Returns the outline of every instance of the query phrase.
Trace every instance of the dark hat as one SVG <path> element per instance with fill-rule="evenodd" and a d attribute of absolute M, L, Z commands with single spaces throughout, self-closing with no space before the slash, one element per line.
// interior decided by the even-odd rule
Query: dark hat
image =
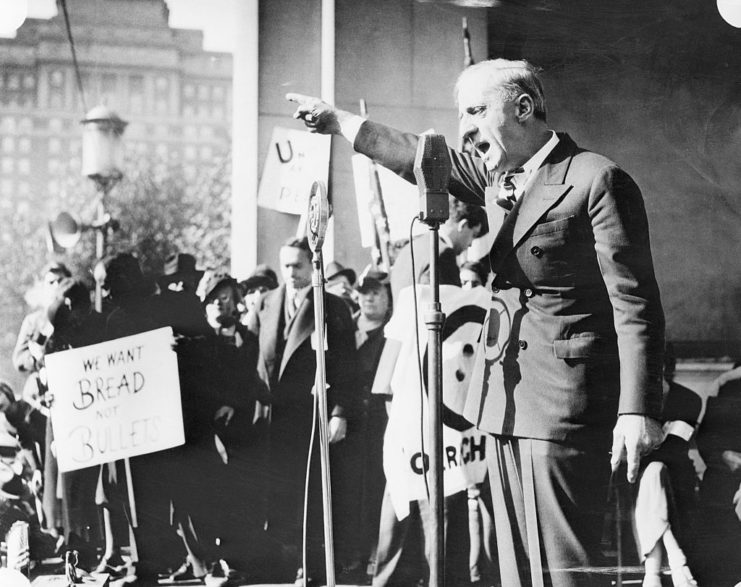
<path fill-rule="evenodd" d="M 269 291 L 278 288 L 277 274 L 271 268 L 264 264 L 260 264 L 255 269 L 251 275 L 246 279 L 239 283 L 242 295 L 245 295 L 249 292 L 261 287 L 266 287 Z"/>
<path fill-rule="evenodd" d="M 196 260 L 193 255 L 185 253 L 175 253 L 167 257 L 164 264 L 163 275 L 157 278 L 157 282 L 161 289 L 167 289 L 170 284 L 190 279 L 193 283 L 197 284 L 203 276 L 204 271 L 196 269 Z"/>
<path fill-rule="evenodd" d="M 64 263 L 57 261 L 53 261 L 46 264 L 41 271 L 41 275 L 45 275 L 48 273 L 53 273 L 61 275 L 65 277 L 70 277 L 71 273 Z"/>
<path fill-rule="evenodd" d="M 237 281 L 227 273 L 223 271 L 207 270 L 198 285 L 196 293 L 203 303 L 208 303 L 216 290 L 222 285 L 230 285 L 236 297 L 235 302 L 240 302 L 241 294 Z"/>
<path fill-rule="evenodd" d="M 22 479 L 13 469 L 6 465 L 2 465 L 0 468 L 0 497 L 7 499 L 19 499 L 23 497 L 25 487 Z"/>
<path fill-rule="evenodd" d="M 84 311 L 89 309 L 91 305 L 90 296 L 90 291 L 82 281 L 70 278 L 65 278 L 59 283 L 55 297 L 47 309 L 47 317 L 50 323 L 57 328 L 63 323 L 68 316 L 70 311 L 76 310 L 80 310 Z"/>
<path fill-rule="evenodd" d="M 359 277 L 356 289 L 358 292 L 363 293 L 369 290 L 379 289 L 388 285 L 389 283 L 389 274 L 373 268 L 369 264 L 363 271 Z"/>
<path fill-rule="evenodd" d="M 354 270 L 345 267 L 336 261 L 333 261 L 328 263 L 325 269 L 325 276 L 327 280 L 331 280 L 336 277 L 344 275 L 352 286 L 356 280 L 356 274 Z"/>
<path fill-rule="evenodd" d="M 126 252 L 120 252 L 108 256 L 102 259 L 101 263 L 104 268 L 106 273 L 104 287 L 109 290 L 113 298 L 133 294 L 140 294 L 145 292 L 147 286 L 141 268 L 137 259 L 133 254 Z"/>

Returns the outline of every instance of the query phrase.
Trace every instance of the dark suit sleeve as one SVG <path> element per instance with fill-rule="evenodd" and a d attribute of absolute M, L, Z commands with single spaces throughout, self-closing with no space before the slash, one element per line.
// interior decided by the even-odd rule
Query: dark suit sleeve
<path fill-rule="evenodd" d="M 405 133 L 372 121 L 365 121 L 361 126 L 353 144 L 354 150 L 367 156 L 396 173 L 409 182 L 416 184 L 413 168 L 419 136 L 411 133 Z M 487 175 L 483 162 L 478 158 L 449 149 L 452 167 L 449 189 L 452 195 L 462 201 L 473 204 L 484 205 L 484 190 L 487 185 Z"/>
<path fill-rule="evenodd" d="M 589 210 L 597 259 L 612 307 L 620 362 L 620 414 L 643 414 L 658 418 L 661 414 L 664 317 L 651 256 L 647 218 L 640 190 L 630 177 L 615 165 L 608 165 L 596 173 L 589 195 Z"/>
<path fill-rule="evenodd" d="M 330 415 L 346 417 L 355 411 L 355 401 L 360 389 L 358 377 L 354 325 L 348 308 L 344 301 L 331 294 L 326 294 L 325 299 L 327 331 L 327 347 L 326 360 L 327 382 L 330 386 L 328 396 Z"/>

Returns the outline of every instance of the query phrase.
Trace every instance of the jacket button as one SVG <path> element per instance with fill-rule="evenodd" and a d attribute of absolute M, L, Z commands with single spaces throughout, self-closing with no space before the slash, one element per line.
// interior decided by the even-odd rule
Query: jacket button
<path fill-rule="evenodd" d="M 535 294 L 533 290 L 529 288 L 528 288 L 524 290 L 524 295 L 528 298 L 532 298 Z"/>
<path fill-rule="evenodd" d="M 492 286 L 491 290 L 493 294 L 494 293 L 499 293 L 499 288 Z"/>
<path fill-rule="evenodd" d="M 538 258 L 542 256 L 543 252 L 543 251 L 538 245 L 532 247 L 530 251 L 532 255 L 536 256 Z"/>
<path fill-rule="evenodd" d="M 528 345 L 527 341 L 523 340 L 519 340 L 518 343 L 520 349 L 525 350 L 526 350 Z"/>

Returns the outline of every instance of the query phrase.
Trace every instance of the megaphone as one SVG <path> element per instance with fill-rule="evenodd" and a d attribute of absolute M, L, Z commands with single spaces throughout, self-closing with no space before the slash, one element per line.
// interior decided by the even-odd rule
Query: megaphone
<path fill-rule="evenodd" d="M 53 221 L 48 222 L 47 241 L 47 246 L 50 253 L 62 253 L 66 250 L 73 247 L 80 239 L 82 231 L 85 227 L 72 215 L 66 212 L 62 212 Z"/>

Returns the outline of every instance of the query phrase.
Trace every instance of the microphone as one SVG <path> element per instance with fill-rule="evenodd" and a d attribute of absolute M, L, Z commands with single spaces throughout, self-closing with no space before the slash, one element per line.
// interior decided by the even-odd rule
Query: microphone
<path fill-rule="evenodd" d="M 313 252 L 321 251 L 327 229 L 330 212 L 330 208 L 327 195 L 327 189 L 325 184 L 322 180 L 317 180 L 312 183 L 309 198 L 309 204 L 307 217 L 309 246 Z"/>
<path fill-rule="evenodd" d="M 448 150 L 444 136 L 437 134 L 426 134 L 420 136 L 415 157 L 413 170 L 419 190 L 420 198 L 420 210 L 419 219 L 429 225 L 445 222 L 449 218 L 448 187 L 452 167 Z"/>

